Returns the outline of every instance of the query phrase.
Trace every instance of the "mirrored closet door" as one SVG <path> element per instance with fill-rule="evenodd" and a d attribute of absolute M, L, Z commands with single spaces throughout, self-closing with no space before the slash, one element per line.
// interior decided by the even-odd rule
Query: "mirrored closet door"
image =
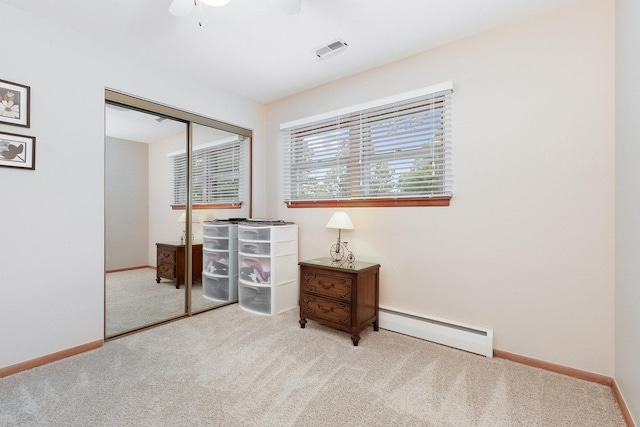
<path fill-rule="evenodd" d="M 107 90 L 105 118 L 105 338 L 112 338 L 237 301 L 233 271 L 234 248 L 233 235 L 218 235 L 219 224 L 231 224 L 235 219 L 251 217 L 251 131 L 204 117 Z"/>
<path fill-rule="evenodd" d="M 237 302 L 237 220 L 250 217 L 248 198 L 250 193 L 249 153 L 250 149 L 250 139 L 241 135 L 212 127 L 194 123 L 192 129 L 191 194 L 194 220 L 193 224 L 194 244 L 202 245 L 202 274 L 199 282 L 193 282 L 191 297 L 191 310 L 195 312 L 223 304 Z"/>
<path fill-rule="evenodd" d="M 185 224 L 179 222 L 181 212 L 172 210 L 168 203 L 166 195 L 170 185 L 170 164 L 166 153 L 180 149 L 185 150 L 187 139 L 187 123 L 113 104 L 107 104 L 105 127 L 105 266 L 106 270 L 105 307 L 105 336 L 109 337 L 185 314 L 186 283 L 183 270 L 186 260 L 184 248 L 179 246 Z"/>

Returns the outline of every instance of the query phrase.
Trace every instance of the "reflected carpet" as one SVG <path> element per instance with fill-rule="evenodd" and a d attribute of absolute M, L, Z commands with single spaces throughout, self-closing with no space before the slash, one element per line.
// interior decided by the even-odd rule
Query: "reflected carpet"
<path fill-rule="evenodd" d="M 116 272 L 106 274 L 106 332 L 108 336 L 174 317 L 185 313 L 185 286 L 181 285 L 180 289 L 176 289 L 174 282 L 162 279 L 160 283 L 156 283 L 156 270 L 151 268 L 138 269 Z M 221 304 L 203 298 L 202 285 L 199 281 L 192 286 L 192 311 L 198 311 L 202 309 L 216 306 Z"/>

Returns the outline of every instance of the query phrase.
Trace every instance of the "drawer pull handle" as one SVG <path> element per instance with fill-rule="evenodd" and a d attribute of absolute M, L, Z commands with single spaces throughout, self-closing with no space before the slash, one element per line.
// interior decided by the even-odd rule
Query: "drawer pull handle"
<path fill-rule="evenodd" d="M 318 282 L 323 289 L 328 290 L 334 287 L 335 285 L 336 284 L 332 282 L 330 285 L 326 285 L 321 281 Z"/>
<path fill-rule="evenodd" d="M 320 304 L 318 304 L 318 306 L 324 313 L 328 313 L 333 312 L 334 308 L 335 307 L 325 308 Z"/>

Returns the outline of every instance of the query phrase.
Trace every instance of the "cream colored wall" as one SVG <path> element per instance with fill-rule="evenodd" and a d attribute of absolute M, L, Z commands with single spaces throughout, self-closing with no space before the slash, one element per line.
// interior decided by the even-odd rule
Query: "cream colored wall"
<path fill-rule="evenodd" d="M 640 421 L 640 339 L 640 310 L 638 306 L 640 299 L 640 264 L 637 259 L 640 252 L 640 169 L 640 125 L 636 116 L 640 110 L 640 84 L 638 80 L 640 73 L 640 28 L 638 24 L 640 17 L 640 3 L 636 0 L 616 0 L 616 278 L 615 379 L 637 425 Z"/>
<path fill-rule="evenodd" d="M 287 209 L 282 202 L 279 123 L 447 81 L 454 80 L 453 129 L 454 196 L 448 208 L 347 208 L 356 229 L 342 234 L 358 259 L 381 263 L 381 304 L 391 307 L 495 329 L 495 348 L 605 375 L 613 375 L 614 185 L 614 9 L 610 0 L 591 0 L 533 20 L 485 34 L 286 98 L 268 106 L 269 164 L 279 165 L 267 175 L 274 197 L 269 205 L 269 216 L 298 222 L 301 259 L 326 256 L 336 232 L 324 228 L 334 209 Z M 358 54 L 355 46 L 345 54 Z"/>
<path fill-rule="evenodd" d="M 148 265 L 147 258 L 147 251 L 149 212 L 148 198 L 149 191 L 148 144 L 116 138 L 107 137 L 105 146 L 105 262 L 107 271 L 111 270 L 136 267 Z"/>
<path fill-rule="evenodd" d="M 170 205 L 171 197 L 171 160 L 167 155 L 172 152 L 185 150 L 186 144 L 186 133 L 187 129 L 185 124 L 184 133 L 180 133 L 156 142 L 149 144 L 149 229 L 148 252 L 148 265 L 156 266 L 157 251 L 156 243 L 176 243 L 180 241 L 185 225 L 177 222 L 183 211 L 172 209 Z"/>
<path fill-rule="evenodd" d="M 265 106 L 203 82 L 185 79 L 173 72 L 153 67 L 125 54 L 121 48 L 109 46 L 1 3 L 2 30 L 18 42 L 0 43 L 1 78 L 31 86 L 31 127 L 27 129 L 0 125 L 0 131 L 37 136 L 35 171 L 0 168 L 2 199 L 0 203 L 0 223 L 3 229 L 0 244 L 0 367 L 4 367 L 102 339 L 104 318 L 104 184 L 104 89 L 110 88 L 254 130 L 254 145 L 257 156 L 265 152 Z M 254 164 L 257 178 L 264 175 L 264 160 L 260 157 Z M 264 207 L 264 190 L 257 195 L 258 205 Z"/>

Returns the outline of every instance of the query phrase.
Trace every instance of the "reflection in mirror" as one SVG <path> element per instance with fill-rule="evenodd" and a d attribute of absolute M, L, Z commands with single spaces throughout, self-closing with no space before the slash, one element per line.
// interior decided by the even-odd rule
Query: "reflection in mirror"
<path fill-rule="evenodd" d="M 202 233 L 213 224 L 251 216 L 251 131 L 214 120 L 112 91 L 106 90 L 105 235 L 105 338 L 112 338 L 149 326 L 237 301 L 237 278 L 232 270 L 234 244 L 228 239 L 229 248 L 217 247 L 213 251 L 211 245 L 222 243 L 222 236 L 212 240 Z M 192 216 L 186 216 L 187 193 L 191 196 Z M 189 157 L 191 161 L 191 180 L 187 174 Z M 187 157 L 190 134 L 192 154 Z M 219 286 L 226 281 L 228 285 L 226 290 Z M 191 245 L 191 256 L 186 252 Z"/>
<path fill-rule="evenodd" d="M 185 261 L 184 245 L 179 245 L 184 224 L 178 222 L 182 212 L 173 210 L 168 202 L 169 186 L 171 182 L 169 152 L 186 148 L 187 126 L 184 122 L 108 103 L 105 110 L 105 146 L 105 247 L 106 279 L 105 336 L 108 337 L 186 314 L 184 269 Z"/>
<path fill-rule="evenodd" d="M 249 158 L 250 144 L 248 138 L 232 133 L 199 124 L 192 124 L 192 139 L 193 151 L 191 172 L 192 200 L 193 211 L 199 222 L 193 224 L 194 245 L 200 245 L 203 257 L 201 281 L 193 283 L 191 305 L 193 313 L 215 306 L 237 301 L 237 272 L 236 263 L 237 241 L 233 239 L 233 225 L 226 220 L 249 217 Z"/>

